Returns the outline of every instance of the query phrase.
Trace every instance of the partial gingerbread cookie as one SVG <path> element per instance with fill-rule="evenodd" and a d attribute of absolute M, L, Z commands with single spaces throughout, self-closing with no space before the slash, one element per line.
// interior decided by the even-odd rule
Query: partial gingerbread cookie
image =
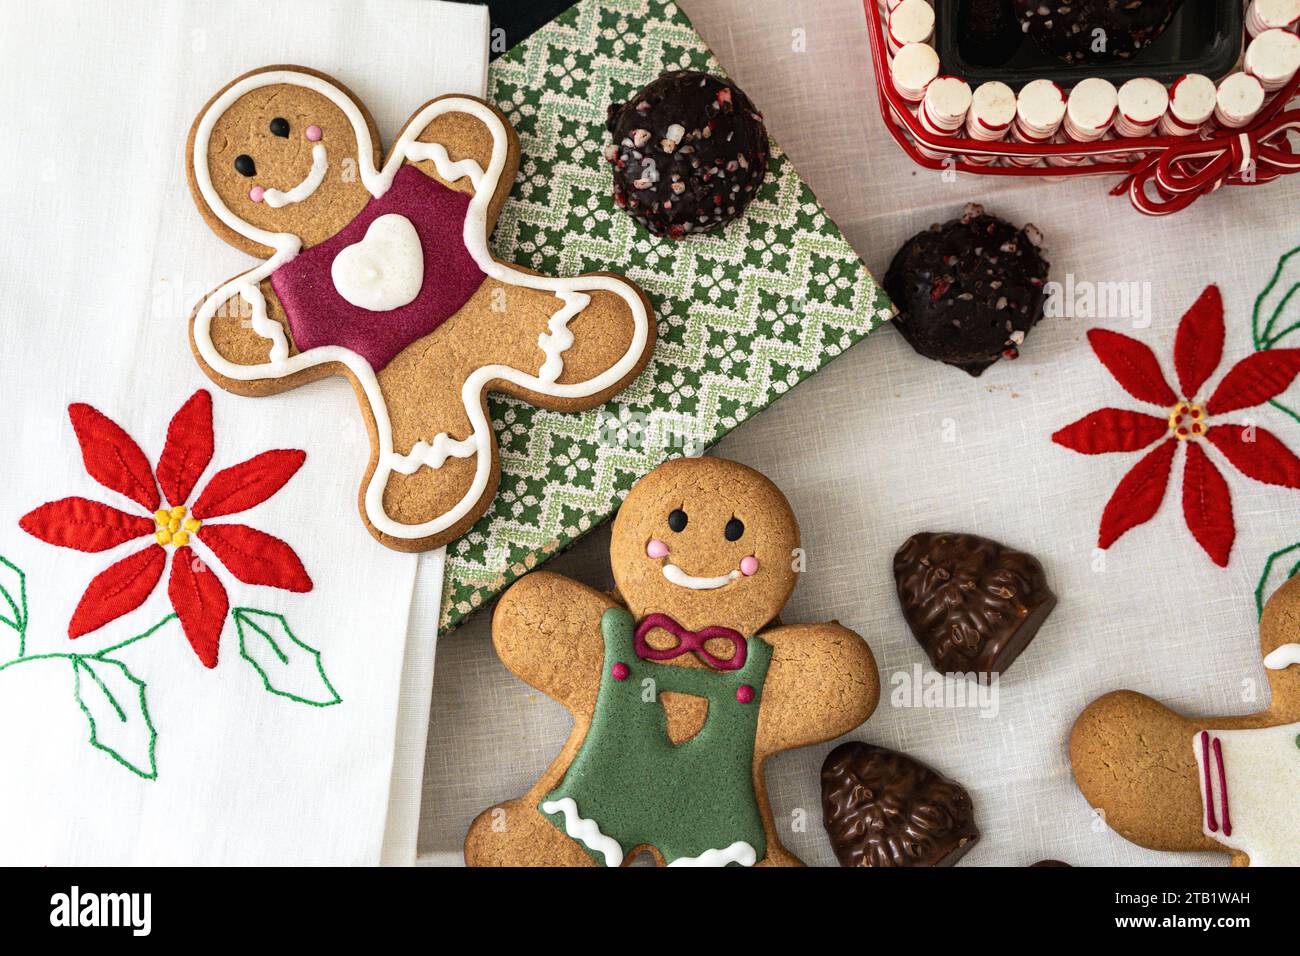
<path fill-rule="evenodd" d="M 826 756 L 821 772 L 823 824 L 842 867 L 903 867 L 952 866 L 979 840 L 972 801 L 965 788 L 904 753 L 853 740 L 837 747 Z"/>
<path fill-rule="evenodd" d="M 487 241 L 520 162 L 517 135 L 499 110 L 471 96 L 437 97 L 416 111 L 381 164 L 378 133 L 366 109 L 350 91 L 322 73 L 296 66 L 272 66 L 245 74 L 216 94 L 197 116 L 188 144 L 189 187 L 201 212 L 220 238 L 266 262 L 226 282 L 199 305 L 191 319 L 191 346 L 205 372 L 221 387 L 250 397 L 275 394 L 335 373 L 348 377 L 358 397 L 371 439 L 370 459 L 358 501 L 370 533 L 388 547 L 411 552 L 435 548 L 459 536 L 486 510 L 499 482 L 496 440 L 487 415 L 486 394 L 495 390 L 549 409 L 577 412 L 601 404 L 637 376 L 651 355 L 655 326 L 650 302 L 636 285 L 609 273 L 552 279 L 494 259 Z"/>
<path fill-rule="evenodd" d="M 1243 716 L 1186 718 L 1148 697 L 1129 691 L 1112 692 L 1091 703 L 1076 721 L 1070 737 L 1070 755 L 1076 781 L 1090 805 L 1104 812 L 1104 820 L 1126 839 L 1156 850 L 1215 850 L 1231 853 L 1233 865 L 1300 866 L 1300 576 L 1283 585 L 1265 605 L 1260 628 L 1260 644 L 1272 698 L 1267 710 Z"/>
<path fill-rule="evenodd" d="M 614 200 L 654 235 L 678 239 L 686 235 L 714 231 L 739 218 L 765 179 L 769 154 L 768 135 L 760 114 L 745 93 L 728 80 L 699 71 L 674 71 L 657 78 L 626 103 L 609 105 L 606 124 L 614 140 L 603 153 L 613 169 Z"/>
<path fill-rule="evenodd" d="M 886 274 L 883 287 L 900 311 L 894 325 L 916 352 L 978 376 L 1001 358 L 1016 359 L 1029 332 L 1043 317 L 1048 263 L 1041 251 L 1043 236 L 1031 223 L 1022 229 L 985 212 L 981 205 L 971 203 L 961 217 L 914 235 L 898 250 Z"/>
<path fill-rule="evenodd" d="M 668 866 L 795 865 L 800 862 L 781 845 L 764 783 L 763 762 L 777 752 L 834 738 L 866 721 L 877 705 L 880 682 L 867 642 L 838 623 L 773 625 L 796 583 L 791 554 L 799 547 L 799 530 L 787 500 L 767 478 L 744 466 L 719 459 L 676 459 L 658 467 L 634 486 L 612 525 L 611 562 L 621 601 L 547 571 L 528 574 L 503 595 L 493 617 L 493 641 L 504 664 L 525 681 L 565 705 L 574 717 L 574 729 L 559 756 L 525 796 L 482 812 L 470 828 L 464 851 L 469 865 L 623 865 L 644 851 Z"/>

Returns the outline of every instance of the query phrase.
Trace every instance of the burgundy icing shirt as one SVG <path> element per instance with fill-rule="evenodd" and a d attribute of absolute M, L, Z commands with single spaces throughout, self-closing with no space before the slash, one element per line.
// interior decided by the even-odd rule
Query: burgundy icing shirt
<path fill-rule="evenodd" d="M 343 346 L 364 357 L 377 372 L 411 343 L 434 330 L 467 303 L 485 277 L 464 244 L 463 233 L 470 197 L 446 186 L 407 164 L 398 171 L 390 188 L 381 198 L 372 199 L 359 215 L 333 238 L 306 250 L 271 273 L 270 281 L 285 310 L 296 347 L 301 351 L 329 345 Z M 374 220 L 390 213 L 409 218 L 420 240 L 424 264 L 423 281 L 417 297 L 405 306 L 385 311 L 371 311 L 351 304 L 337 292 L 331 274 L 332 262 L 342 250 L 362 240 Z"/>

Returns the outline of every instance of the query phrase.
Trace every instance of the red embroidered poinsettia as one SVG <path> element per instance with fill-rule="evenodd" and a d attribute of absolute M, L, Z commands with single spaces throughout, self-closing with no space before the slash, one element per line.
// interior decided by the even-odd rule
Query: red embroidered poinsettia
<path fill-rule="evenodd" d="M 1052 441 L 1084 454 L 1138 451 L 1161 442 L 1127 472 L 1108 503 L 1101 519 L 1099 546 L 1106 549 L 1129 530 L 1151 520 L 1163 501 L 1177 451 L 1184 446 L 1188 451 L 1183 483 L 1183 512 L 1188 529 L 1215 563 L 1226 568 L 1236 534 L 1229 486 L 1206 449 L 1213 445 L 1238 471 L 1260 482 L 1300 489 L 1300 460 L 1275 436 L 1260 426 L 1234 423 L 1210 424 L 1216 416 L 1264 404 L 1286 390 L 1300 373 L 1300 349 L 1273 349 L 1252 354 L 1232 367 L 1206 402 L 1196 397 L 1222 360 L 1225 336 L 1222 300 L 1217 286 L 1209 285 L 1182 319 L 1175 338 L 1174 359 L 1182 397 L 1169 386 L 1151 349 L 1131 337 L 1098 328 L 1087 333 L 1094 352 L 1116 380 L 1133 398 L 1164 408 L 1164 418 L 1118 408 L 1103 408 L 1056 432 Z"/>
<path fill-rule="evenodd" d="M 87 498 L 68 497 L 42 505 L 19 520 L 23 530 L 48 543 L 87 552 L 102 552 L 135 538 L 154 537 L 154 543 L 108 567 L 90 582 L 69 623 L 69 638 L 78 638 L 141 606 L 164 574 L 168 547 L 175 547 L 167 593 L 190 645 L 206 668 L 217 665 L 219 640 L 229 605 L 224 585 L 194 551 L 190 538 L 198 539 L 241 582 L 301 592 L 311 591 L 312 583 L 296 553 L 282 540 L 239 523 L 210 524 L 208 520 L 242 512 L 270 498 L 298 471 L 306 456 L 302 450 L 272 450 L 215 473 L 190 507 L 186 503 L 214 453 L 211 395 L 200 389 L 179 410 L 169 424 L 165 445 L 156 469 L 151 469 L 145 454 L 121 427 L 88 404 L 72 404 L 69 413 L 88 474 L 104 487 L 124 495 L 142 507 L 149 516 L 135 515 Z"/>

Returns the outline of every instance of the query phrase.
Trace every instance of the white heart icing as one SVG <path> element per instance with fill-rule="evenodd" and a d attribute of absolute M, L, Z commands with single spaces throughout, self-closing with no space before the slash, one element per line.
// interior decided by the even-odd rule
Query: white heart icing
<path fill-rule="evenodd" d="M 419 237 L 412 223 L 407 217 L 397 214 L 387 214 L 374 219 L 363 239 L 339 251 L 331 266 L 331 276 L 337 292 L 350 304 L 371 311 L 387 311 L 407 305 L 419 295 L 423 281 L 424 259 Z"/>

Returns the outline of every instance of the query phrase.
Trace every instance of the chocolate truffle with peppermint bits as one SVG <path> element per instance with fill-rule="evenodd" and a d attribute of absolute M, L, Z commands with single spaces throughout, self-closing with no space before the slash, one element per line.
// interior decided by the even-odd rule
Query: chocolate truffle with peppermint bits
<path fill-rule="evenodd" d="M 676 71 L 662 75 L 625 103 L 609 106 L 607 125 L 613 139 L 603 152 L 613 169 L 614 200 L 654 235 L 675 238 L 717 230 L 741 216 L 764 180 L 769 155 L 768 136 L 761 116 L 744 92 L 724 78 L 697 71 Z"/>
<path fill-rule="evenodd" d="M 1162 36 L 1182 0 L 1070 0 L 1066 2 L 1043 2 L 1039 0 L 1016 0 L 1016 10 L 1023 31 L 1031 36 L 1044 52 L 1069 64 L 1097 64 L 1129 59 Z"/>
<path fill-rule="evenodd" d="M 899 311 L 895 326 L 913 348 L 922 355 L 955 366 L 976 377 L 1001 358 L 1017 358 L 1028 331 L 1043 317 L 1044 285 L 1050 268 L 1041 251 L 1042 236 L 1032 224 L 1020 229 L 999 218 L 987 215 L 979 204 L 969 204 L 961 218 L 933 226 L 909 239 L 895 256 L 885 276 L 884 287 Z"/>

